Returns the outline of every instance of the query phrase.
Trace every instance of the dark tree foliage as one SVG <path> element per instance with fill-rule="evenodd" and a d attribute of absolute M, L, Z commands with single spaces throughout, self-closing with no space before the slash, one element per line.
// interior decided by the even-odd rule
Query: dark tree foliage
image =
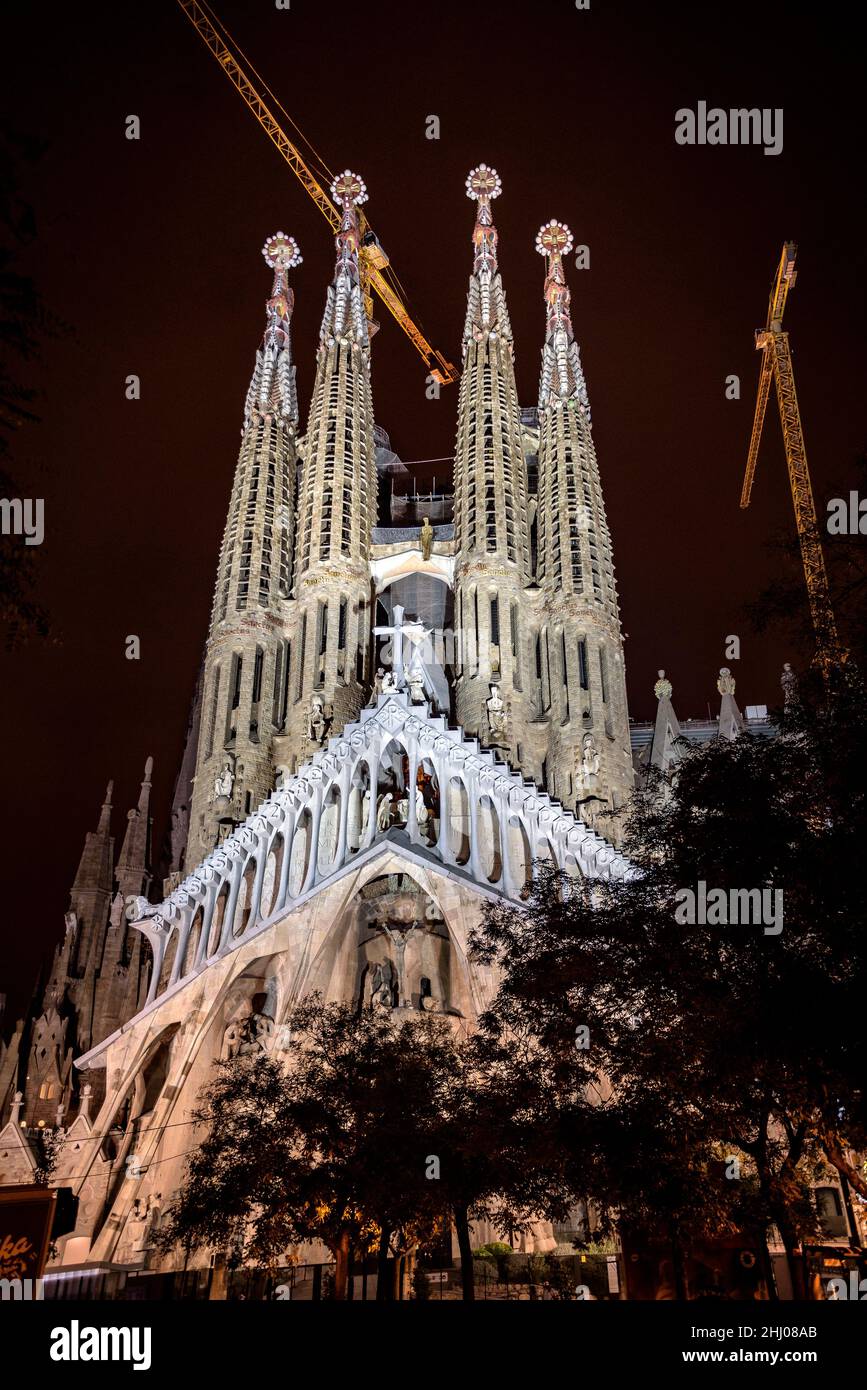
<path fill-rule="evenodd" d="M 867 1146 L 864 1082 L 867 1054 L 861 1016 L 865 982 L 865 885 L 860 863 L 865 839 L 865 692 L 852 665 L 817 704 L 794 702 L 779 718 L 779 736 L 683 747 L 683 759 L 670 778 L 653 778 L 633 800 L 626 848 L 639 872 L 630 880 L 597 885 L 542 873 L 523 910 L 492 905 L 474 939 L 475 955 L 503 970 L 502 987 L 484 1026 L 498 1036 L 517 1023 L 536 1034 L 551 1057 L 552 1074 L 563 1089 L 566 1121 L 581 1085 L 599 1099 L 594 1125 L 581 1112 L 575 1152 L 586 1173 L 586 1191 L 646 1227 L 664 1218 L 677 1241 L 743 1223 L 776 1224 L 789 1254 L 815 1226 L 809 1186 L 823 1162 L 833 1164 L 866 1196 L 867 1183 L 848 1155 Z M 681 890 L 697 890 L 700 881 L 710 889 L 783 891 L 783 931 L 756 925 L 704 925 L 677 921 Z M 734 1155 L 744 1161 L 741 1180 L 720 1180 L 721 1164 Z M 588 1050 L 576 1046 L 576 1029 L 589 1029 Z"/>
<path fill-rule="evenodd" d="M 562 1156 L 545 1121 L 547 1083 L 530 1046 L 505 1050 L 494 1041 L 463 1038 L 446 1019 L 421 1014 L 399 1020 L 389 1013 L 358 1010 L 311 996 L 290 1016 L 286 1057 L 258 1055 L 221 1063 L 193 1118 L 204 1128 L 200 1145 L 189 1158 L 184 1186 L 159 1237 L 160 1248 L 229 1250 L 231 1261 L 274 1267 L 299 1243 L 320 1239 L 335 1256 L 334 1298 L 345 1298 L 350 1254 L 379 1250 L 378 1297 L 388 1297 L 387 1258 L 426 1246 L 455 1221 L 461 1251 L 464 1297 L 473 1297 L 469 1220 L 487 1216 L 521 1230 L 542 1212 L 566 1212 Z"/>
<path fill-rule="evenodd" d="M 444 1070 L 451 1058 L 451 1039 L 438 1022 L 424 1017 L 395 1027 L 386 1015 L 367 1011 L 359 1017 L 346 1005 L 327 1005 L 314 996 L 293 1011 L 287 1061 L 263 1055 L 222 1062 L 194 1118 L 207 1130 L 189 1161 L 185 1185 L 161 1236 L 161 1246 L 229 1250 L 234 1261 L 274 1267 L 292 1246 L 319 1239 L 332 1251 L 336 1262 L 334 1297 L 344 1298 L 350 1252 L 366 1250 L 381 1230 L 387 1236 L 413 1227 L 417 1240 L 430 1236 L 436 1214 L 432 1183 L 425 1180 L 426 1141 L 435 1124 Z"/>

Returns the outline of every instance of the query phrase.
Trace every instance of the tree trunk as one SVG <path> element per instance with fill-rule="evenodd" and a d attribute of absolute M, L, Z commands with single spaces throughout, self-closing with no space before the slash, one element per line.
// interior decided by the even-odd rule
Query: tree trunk
<path fill-rule="evenodd" d="M 389 1277 L 389 1232 L 383 1227 L 381 1231 L 377 1259 L 377 1284 L 376 1301 L 391 1301 L 392 1292 Z"/>
<path fill-rule="evenodd" d="M 685 1254 L 683 1245 L 676 1229 L 672 1234 L 671 1243 L 674 1287 L 677 1301 L 687 1301 L 689 1296 Z"/>
<path fill-rule="evenodd" d="M 768 1246 L 767 1235 L 763 1234 L 761 1238 L 760 1252 L 761 1260 L 769 1301 L 779 1301 L 779 1294 L 777 1290 L 773 1267 L 773 1260 Z"/>
<path fill-rule="evenodd" d="M 468 1213 L 466 1207 L 455 1206 L 453 1210 L 461 1262 L 462 1298 L 467 1301 L 474 1301 L 474 1278 L 473 1259 L 470 1241 Z"/>
<path fill-rule="evenodd" d="M 350 1234 L 349 1230 L 342 1230 L 335 1251 L 335 1269 L 333 1289 L 333 1299 L 337 1301 L 346 1301 L 349 1257 Z"/>
<path fill-rule="evenodd" d="M 799 1240 L 788 1220 L 782 1217 L 778 1217 L 776 1223 L 780 1232 L 785 1251 L 789 1269 L 794 1301 L 805 1301 L 807 1297 L 802 1257 L 798 1250 Z"/>

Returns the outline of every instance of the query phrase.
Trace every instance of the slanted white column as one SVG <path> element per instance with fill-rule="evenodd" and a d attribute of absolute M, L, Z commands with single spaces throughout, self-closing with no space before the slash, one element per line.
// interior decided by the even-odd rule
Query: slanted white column
<path fill-rule="evenodd" d="M 305 878 L 301 891 L 305 893 L 311 889 L 316 879 L 318 868 L 319 833 L 321 820 L 323 800 L 323 784 L 320 780 L 315 785 L 313 813 L 311 819 L 311 836 L 309 861 Z"/>

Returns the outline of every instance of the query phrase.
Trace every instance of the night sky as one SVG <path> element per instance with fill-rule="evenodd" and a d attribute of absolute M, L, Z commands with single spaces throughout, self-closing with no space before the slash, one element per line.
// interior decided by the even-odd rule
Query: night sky
<path fill-rule="evenodd" d="M 215 0 L 215 8 L 331 169 L 358 169 L 371 191 L 366 210 L 431 341 L 458 364 L 474 213 L 463 180 L 478 161 L 495 165 L 504 185 L 495 209 L 523 403 L 535 404 L 544 321 L 543 264 L 532 246 L 541 222 L 558 217 L 590 248 L 590 271 L 568 269 L 619 580 L 632 716 L 652 718 L 657 667 L 666 667 L 680 718 L 718 712 L 715 678 L 727 633 L 741 635 L 742 657 L 734 666 L 739 704 L 778 703 L 781 661 L 807 658 L 783 632 L 755 638 L 742 611 L 781 566 L 771 541 L 794 530 L 778 414 L 771 401 L 753 504 L 746 514 L 737 507 L 759 373 L 752 331 L 764 325 L 769 285 L 785 238 L 799 242 L 799 280 L 787 309 L 807 445 L 820 510 L 867 441 L 864 399 L 865 228 L 862 49 L 847 30 L 849 5 L 629 4 L 593 0 L 587 13 L 565 0 L 494 4 L 365 4 Z M 23 495 L 45 498 L 46 540 L 35 554 L 39 599 L 51 612 L 55 639 L 2 657 L 4 916 L 0 938 L 0 987 L 20 1011 L 41 959 L 57 939 L 85 832 L 95 826 L 107 778 L 114 776 L 117 848 L 148 752 L 155 756 L 155 842 L 161 841 L 204 636 L 247 387 L 271 281 L 259 248 L 278 228 L 298 238 L 305 262 L 295 273 L 294 339 L 304 423 L 334 242 L 324 222 L 173 0 L 142 4 L 24 5 L 5 24 L 4 117 L 18 130 L 48 143 L 43 159 L 22 171 L 20 193 L 34 208 L 39 236 L 18 262 L 72 333 L 49 341 L 26 379 L 39 388 L 41 423 L 17 436 L 10 466 Z M 423 363 L 384 310 L 372 353 L 375 414 L 405 461 L 453 454 L 458 387 L 427 401 Z M 784 153 L 768 158 L 759 147 L 679 147 L 674 139 L 676 109 L 708 106 L 784 108 Z M 141 401 L 124 399 L 127 374 L 141 376 Z M 125 660 L 126 635 L 141 637 L 142 660 Z M 141 117 L 141 141 L 124 138 L 127 115 Z M 725 399 L 725 377 L 740 375 L 741 400 Z M 441 139 L 424 138 L 428 115 L 440 116 Z"/>

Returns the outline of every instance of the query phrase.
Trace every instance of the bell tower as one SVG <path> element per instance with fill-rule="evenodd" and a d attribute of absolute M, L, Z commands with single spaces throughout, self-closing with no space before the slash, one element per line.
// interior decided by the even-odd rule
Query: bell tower
<path fill-rule="evenodd" d="M 286 719 L 288 657 L 298 408 L 290 329 L 294 300 L 287 273 L 302 261 L 295 239 L 280 232 L 266 241 L 262 254 L 273 273 L 272 292 L 266 306 L 266 326 L 246 398 L 241 444 L 220 556 L 203 672 L 202 707 L 186 860 L 188 866 L 198 864 L 224 834 L 266 798 L 274 784 L 272 739 Z"/>

